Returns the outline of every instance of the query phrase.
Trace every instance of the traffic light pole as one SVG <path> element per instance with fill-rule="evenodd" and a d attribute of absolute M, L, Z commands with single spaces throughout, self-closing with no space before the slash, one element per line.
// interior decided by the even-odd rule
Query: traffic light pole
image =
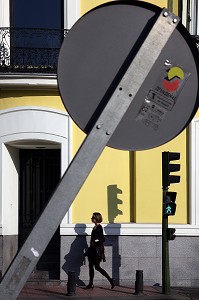
<path fill-rule="evenodd" d="M 163 191 L 162 198 L 163 198 L 162 205 L 162 294 L 170 294 L 170 281 L 169 258 L 169 239 L 175 239 L 171 237 L 172 233 L 171 230 L 175 232 L 175 229 L 171 228 L 169 232 L 168 225 L 168 215 L 175 215 L 176 203 L 175 205 L 176 192 L 168 192 L 168 187 L 173 183 L 180 183 L 180 175 L 172 175 L 172 172 L 180 171 L 180 164 L 170 164 L 170 161 L 176 160 L 180 160 L 180 153 L 176 152 L 162 152 L 162 187 Z"/>
<path fill-rule="evenodd" d="M 167 188 L 163 188 L 163 199 L 162 204 L 163 202 L 162 211 L 162 293 L 167 295 L 170 294 L 170 278 L 169 259 L 169 242 L 167 237 L 168 225 L 168 214 L 167 216 L 164 212 L 164 192 L 165 194 L 168 190 L 168 186 Z"/>

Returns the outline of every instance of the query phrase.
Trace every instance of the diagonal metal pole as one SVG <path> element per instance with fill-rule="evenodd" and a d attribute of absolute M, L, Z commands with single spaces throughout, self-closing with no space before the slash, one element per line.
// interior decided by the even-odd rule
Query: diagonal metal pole
<path fill-rule="evenodd" d="M 163 9 L 137 54 L 111 97 L 109 101 L 76 155 L 66 171 L 59 184 L 38 221 L 31 232 L 29 236 L 13 261 L 3 278 L 0 287 L 0 300 L 9 300 L 16 299 L 26 282 L 49 242 L 62 220 L 102 152 L 127 110 L 161 52 L 175 28 L 178 22 L 178 18 L 165 9 Z M 177 20 L 175 23 L 174 18 Z"/>

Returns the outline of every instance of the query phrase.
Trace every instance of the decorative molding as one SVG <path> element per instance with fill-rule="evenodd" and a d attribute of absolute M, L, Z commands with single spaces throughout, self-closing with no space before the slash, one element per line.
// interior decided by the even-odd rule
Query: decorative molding
<path fill-rule="evenodd" d="M 10 11 L 9 7 L 10 3 L 9 2 L 11 1 L 5 0 L 0 0 L 0 27 L 6 27 L 10 26 Z"/>
<path fill-rule="evenodd" d="M 2 156 L 6 154 L 7 159 L 11 160 L 5 146 L 9 145 L 16 148 L 26 147 L 30 147 L 38 142 L 43 142 L 48 147 L 49 142 L 56 143 L 61 148 L 61 172 L 64 173 L 69 163 L 68 139 L 70 134 L 69 129 L 69 118 L 66 112 L 44 107 L 36 107 L 28 106 L 26 107 L 17 107 L 0 111 L 0 167 L 0 187 L 4 187 L 0 189 L 0 208 L 1 212 L 0 219 L 0 223 L 2 223 L 1 234 L 8 235 L 17 233 L 18 226 L 17 221 L 12 222 L 12 227 L 8 228 L 9 227 L 7 223 L 13 220 L 12 215 L 14 216 L 18 215 L 18 209 L 16 208 L 11 212 L 9 205 L 9 200 L 12 204 L 13 199 L 4 199 L 4 195 L 7 190 L 5 192 L 5 186 L 3 182 L 7 170 L 5 162 L 5 157 Z M 65 225 L 70 221 L 71 223 L 71 211 L 69 210 L 61 223 Z M 32 145 L 28 145 L 30 141 Z M 15 169 L 13 164 L 13 171 Z M 9 168 L 12 168 L 11 164 Z"/>
<path fill-rule="evenodd" d="M 64 3 L 66 14 L 65 18 L 65 22 L 64 26 L 66 29 L 70 29 L 79 18 L 80 16 L 80 0 L 65 0 Z"/>
<path fill-rule="evenodd" d="M 133 236 L 135 235 L 140 236 L 161 236 L 162 234 L 162 224 L 143 224 L 129 223 L 115 224 L 111 223 L 113 224 L 102 224 L 104 230 L 104 234 L 106 235 Z M 64 226 L 62 225 L 61 224 L 60 233 L 62 235 L 71 236 L 78 235 L 90 235 L 93 227 L 93 224 L 68 224 Z M 183 224 L 182 225 L 178 224 L 169 224 L 169 227 L 172 227 L 176 228 L 176 236 L 199 236 L 199 226 L 195 226 Z"/>
<path fill-rule="evenodd" d="M 198 4 L 198 0 L 193 0 L 191 1 L 190 2 L 190 16 L 187 17 L 189 17 L 191 21 L 188 20 L 188 21 L 190 25 L 189 30 L 190 34 L 195 35 L 199 34 L 197 32 L 197 22 L 198 6 L 197 8 Z"/>
<path fill-rule="evenodd" d="M 103 224 L 104 232 L 105 235 L 122 236 L 162 236 L 162 231 L 161 224 L 134 224 L 130 223 L 128 224 Z M 60 230 L 60 235 L 65 236 L 87 235 L 91 235 L 92 227 L 93 229 L 93 224 L 67 224 L 67 225 L 62 223 Z M 168 227 L 176 227 L 176 236 L 199 236 L 199 226 L 173 224 Z M 0 235 L 2 235 L 2 227 L 0 227 Z"/>
<path fill-rule="evenodd" d="M 55 75 L 41 75 L 33 74 L 35 75 L 26 74 L 20 75 L 22 74 L 15 74 L 17 75 L 11 74 L 0 74 L 0 91 L 1 89 L 12 90 L 20 89 L 22 88 L 26 90 L 56 90 L 58 89 L 57 84 L 57 76 Z"/>
<path fill-rule="evenodd" d="M 68 114 L 64 111 L 52 109 L 52 108 L 36 106 L 22 106 L 20 107 L 11 108 L 0 111 L 0 136 L 1 138 L 6 136 L 16 134 L 21 141 L 20 134 L 29 133 L 37 133 L 41 134 L 40 140 L 41 138 L 42 140 L 42 134 L 47 134 L 69 139 L 68 138 Z"/>

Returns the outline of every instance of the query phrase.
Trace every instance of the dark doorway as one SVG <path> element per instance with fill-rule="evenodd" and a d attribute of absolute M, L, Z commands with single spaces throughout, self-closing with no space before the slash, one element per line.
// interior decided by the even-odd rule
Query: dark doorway
<path fill-rule="evenodd" d="M 20 192 L 19 215 L 19 247 L 21 247 L 47 203 L 60 179 L 60 150 L 20 150 Z M 50 279 L 59 279 L 60 261 L 60 232 L 58 228 L 37 265 L 36 270 L 48 271 Z"/>

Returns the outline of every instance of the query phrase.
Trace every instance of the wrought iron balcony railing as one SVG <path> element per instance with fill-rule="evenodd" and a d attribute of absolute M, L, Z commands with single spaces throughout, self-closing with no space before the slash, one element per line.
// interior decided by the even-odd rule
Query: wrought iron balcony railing
<path fill-rule="evenodd" d="M 61 30 L 55 29 L 34 29 L 14 28 L 4 27 L 0 29 L 0 73 L 46 73 L 55 74 L 57 70 L 57 64 L 59 52 L 62 42 L 64 38 L 69 31 L 65 29 Z M 199 36 L 192 36 L 198 48 L 199 50 Z"/>
<path fill-rule="evenodd" d="M 65 29 L 61 30 L 53 29 L 36 29 L 8 28 L 0 28 L 0 73 L 48 73 L 55 74 L 57 70 L 57 65 L 59 50 L 61 46 L 62 42 L 68 31 Z"/>

